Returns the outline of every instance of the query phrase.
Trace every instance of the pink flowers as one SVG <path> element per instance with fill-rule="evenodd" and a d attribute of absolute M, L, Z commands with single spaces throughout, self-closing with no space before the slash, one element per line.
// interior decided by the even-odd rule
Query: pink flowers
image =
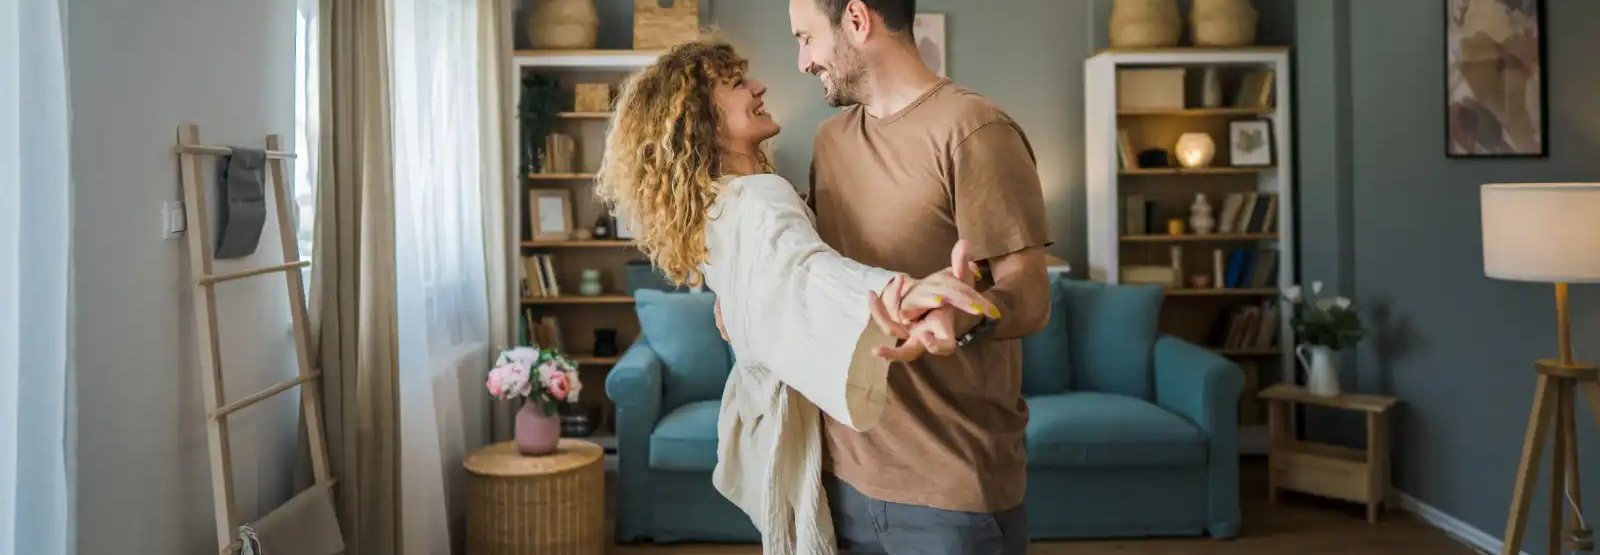
<path fill-rule="evenodd" d="M 550 413 L 559 405 L 577 403 L 582 386 L 577 371 L 577 366 L 554 350 L 540 350 L 529 347 L 517 347 L 502 353 L 489 373 L 485 385 L 491 396 L 504 400 L 524 397 L 543 404 Z"/>

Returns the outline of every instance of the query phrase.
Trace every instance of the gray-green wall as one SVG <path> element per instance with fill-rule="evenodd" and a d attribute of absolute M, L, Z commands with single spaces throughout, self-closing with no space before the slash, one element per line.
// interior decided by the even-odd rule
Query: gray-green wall
<path fill-rule="evenodd" d="M 1497 181 L 1600 180 L 1600 46 L 1593 24 L 1600 20 L 1600 3 L 1592 0 L 1547 0 L 1548 159 L 1448 159 L 1444 154 L 1443 0 L 1359 1 L 1300 0 L 1297 26 L 1300 112 L 1302 270 L 1307 279 L 1325 279 L 1354 294 L 1365 306 L 1373 337 L 1358 348 L 1346 387 L 1394 394 L 1403 401 L 1395 434 L 1397 488 L 1498 538 L 1502 533 L 1534 384 L 1531 361 L 1556 354 L 1551 286 L 1493 281 L 1482 274 L 1478 186 Z M 1579 357 L 1600 358 L 1600 290 L 1577 285 L 1573 294 L 1575 336 Z M 1590 412 L 1580 408 L 1579 432 L 1583 467 L 1600 470 L 1600 441 Z M 1537 497 L 1529 530 L 1544 530 L 1545 496 Z M 1523 549 L 1536 554 L 1545 550 L 1542 532 L 1531 534 Z M 1584 505 L 1600 508 L 1592 472 Z"/>

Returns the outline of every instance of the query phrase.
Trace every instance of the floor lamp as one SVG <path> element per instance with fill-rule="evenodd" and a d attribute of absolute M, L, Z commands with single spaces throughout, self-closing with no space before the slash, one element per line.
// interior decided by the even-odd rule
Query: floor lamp
<path fill-rule="evenodd" d="M 1557 320 L 1558 358 L 1536 360 L 1537 385 L 1518 470 L 1501 554 L 1514 555 L 1520 552 L 1546 437 L 1552 439 L 1549 526 L 1550 553 L 1593 549 L 1592 533 L 1582 516 L 1575 423 L 1575 406 L 1579 398 L 1586 398 L 1592 413 L 1600 423 L 1600 385 L 1595 364 L 1573 359 L 1568 310 L 1568 284 L 1600 282 L 1600 183 L 1485 184 L 1481 190 L 1482 243 L 1486 276 L 1497 279 L 1554 284 Z"/>

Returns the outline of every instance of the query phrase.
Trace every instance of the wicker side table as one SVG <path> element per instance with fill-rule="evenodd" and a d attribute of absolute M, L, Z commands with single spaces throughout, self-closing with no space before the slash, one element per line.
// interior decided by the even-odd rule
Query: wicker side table
<path fill-rule="evenodd" d="M 600 446 L 586 441 L 562 438 L 556 451 L 544 456 L 522 456 L 511 441 L 488 446 L 470 455 L 464 462 L 469 478 L 468 490 L 467 555 L 602 555 L 605 549 L 604 530 L 604 452 Z"/>

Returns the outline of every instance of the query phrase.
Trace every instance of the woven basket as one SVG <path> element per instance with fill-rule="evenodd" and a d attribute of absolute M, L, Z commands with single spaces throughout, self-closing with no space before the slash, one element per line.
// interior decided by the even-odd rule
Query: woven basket
<path fill-rule="evenodd" d="M 580 440 L 562 439 L 555 452 L 541 456 L 522 456 L 511 441 L 489 446 L 469 456 L 464 465 L 469 474 L 468 490 L 467 555 L 601 555 L 605 552 L 604 523 L 604 452 L 598 445 Z"/>

